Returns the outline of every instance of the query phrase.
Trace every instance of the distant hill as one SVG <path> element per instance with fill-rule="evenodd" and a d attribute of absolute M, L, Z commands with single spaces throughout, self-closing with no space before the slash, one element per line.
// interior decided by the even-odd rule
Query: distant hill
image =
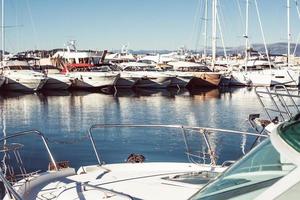
<path fill-rule="evenodd" d="M 282 55 L 287 54 L 287 43 L 279 42 L 281 43 L 276 43 L 268 44 L 267 47 L 270 54 L 277 54 Z M 240 47 L 231 47 L 227 48 L 227 53 L 231 54 L 244 52 L 244 47 L 242 46 L 238 46 Z M 251 47 L 255 50 L 262 53 L 265 53 L 265 48 L 263 44 L 252 44 Z M 295 49 L 296 45 L 297 44 L 293 43 L 291 45 L 291 54 L 293 54 Z M 298 45 L 295 54 L 297 55 L 295 56 L 300 56 L 300 45 Z M 223 54 L 223 49 L 219 48 L 218 47 L 218 52 L 221 54 Z"/>
<path fill-rule="evenodd" d="M 287 43 L 281 42 L 276 43 L 268 44 L 267 46 L 270 54 L 276 54 L 280 55 L 287 54 Z M 136 54 L 154 54 L 158 53 L 163 54 L 171 52 L 175 50 L 129 50 L 131 53 Z M 40 56 L 46 57 L 50 55 L 53 55 L 56 51 L 60 50 L 64 50 L 63 49 L 57 48 L 58 49 L 46 50 L 30 50 L 22 52 L 23 53 L 39 53 Z M 232 54 L 243 53 L 244 51 L 244 46 L 241 46 L 237 47 L 226 47 L 226 50 L 228 55 Z M 252 44 L 251 47 L 255 50 L 262 53 L 265 53 L 265 48 L 263 44 Z M 223 48 L 218 46 L 217 50 L 217 54 L 219 55 L 223 55 Z M 291 47 L 291 55 L 292 53 L 293 55 L 296 44 L 292 42 Z M 296 56 L 300 56 L 300 45 L 298 45 L 296 51 Z M 200 52 L 202 51 L 198 52 L 191 51 L 191 52 L 196 53 L 202 53 Z M 92 50 L 85 50 L 88 51 L 94 51 Z"/>
<path fill-rule="evenodd" d="M 267 47 L 269 51 L 270 54 L 278 54 L 280 55 L 287 54 L 287 43 L 271 43 L 273 44 L 268 44 Z M 141 54 L 158 53 L 162 54 L 165 53 L 169 53 L 173 51 L 171 50 L 131 50 L 129 51 L 135 54 Z M 238 47 L 226 47 L 227 54 L 232 54 L 243 53 L 244 51 L 244 46 L 240 46 Z M 252 44 L 251 47 L 255 50 L 262 53 L 265 53 L 265 48 L 263 44 Z M 223 47 L 218 47 L 217 50 L 217 54 L 219 55 L 223 55 Z M 297 44 L 293 43 L 291 45 L 291 54 L 293 54 L 296 45 Z M 300 56 L 300 45 L 299 45 L 296 50 L 296 56 Z M 200 52 L 196 52 L 192 50 L 192 52 L 197 53 L 201 53 L 201 50 Z"/>

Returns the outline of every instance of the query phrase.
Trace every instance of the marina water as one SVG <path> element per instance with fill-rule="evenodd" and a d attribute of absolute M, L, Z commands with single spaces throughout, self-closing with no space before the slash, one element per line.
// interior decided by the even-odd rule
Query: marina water
<path fill-rule="evenodd" d="M 45 134 L 49 141 L 49 145 L 57 161 L 69 160 L 71 166 L 77 168 L 83 165 L 96 164 L 96 159 L 92 151 L 92 147 L 86 135 L 90 126 L 94 124 L 173 124 L 222 128 L 253 132 L 247 120 L 249 114 L 263 112 L 252 88 L 224 88 L 220 89 L 204 89 L 192 91 L 184 90 L 120 90 L 115 94 L 106 94 L 94 92 L 77 91 L 49 92 L 32 94 L 12 93 L 0 93 L 1 121 L 1 129 L 10 134 L 20 131 L 36 129 Z M 134 129 L 126 128 L 121 130 L 114 128 L 107 128 L 103 130 L 97 130 L 95 136 L 98 149 L 103 160 L 108 163 L 124 162 L 130 153 L 141 153 L 146 157 L 146 161 L 188 161 L 185 153 L 187 150 L 180 130 L 168 129 Z M 233 160 L 237 159 L 250 148 L 255 138 L 247 138 L 240 135 L 217 135 L 209 134 L 213 148 L 217 155 L 218 164 L 228 160 Z M 21 155 L 31 164 L 25 167 L 32 169 L 46 169 L 49 160 L 45 153 L 41 142 L 35 137 L 27 137 L 16 140 L 25 145 Z M 197 134 L 192 135 L 187 139 L 188 143 L 195 152 L 201 152 Z"/>

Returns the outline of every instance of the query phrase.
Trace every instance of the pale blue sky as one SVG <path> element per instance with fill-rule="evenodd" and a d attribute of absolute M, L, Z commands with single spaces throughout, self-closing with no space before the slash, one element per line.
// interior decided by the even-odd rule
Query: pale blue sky
<path fill-rule="evenodd" d="M 175 49 L 183 45 L 191 49 L 200 48 L 203 43 L 203 36 L 200 30 L 203 25 L 202 17 L 203 11 L 202 7 L 204 0 L 6 0 L 6 25 L 20 25 L 19 27 L 6 29 L 7 35 L 7 49 L 14 52 L 26 49 L 49 49 L 62 47 L 67 40 L 76 39 L 80 49 L 120 49 L 122 44 L 129 43 L 130 49 L 138 50 L 143 49 Z M 267 43 L 280 42 L 286 42 L 286 0 L 257 0 L 258 2 Z M 225 43 L 228 46 L 237 46 L 245 44 L 242 37 L 244 31 L 237 5 L 237 0 L 220 0 L 220 15 Z M 252 43 L 261 43 L 262 39 L 257 19 L 254 1 L 250 0 L 250 31 L 249 35 Z M 300 30 L 300 22 L 298 18 L 294 1 L 292 0 L 292 18 L 292 25 L 293 39 L 295 42 Z M 244 16 L 245 0 L 239 0 Z M 198 36 L 200 42 L 196 46 Z M 196 10 L 201 11 L 198 15 Z M 220 39 L 217 44 L 221 45 Z M 209 36 L 211 27 L 209 25 Z"/>

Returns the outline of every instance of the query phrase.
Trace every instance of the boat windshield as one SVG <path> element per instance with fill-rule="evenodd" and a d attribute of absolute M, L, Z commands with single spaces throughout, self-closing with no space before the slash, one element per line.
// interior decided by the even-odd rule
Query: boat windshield
<path fill-rule="evenodd" d="M 270 139 L 266 139 L 262 144 L 257 147 L 242 159 L 231 167 L 219 177 L 195 194 L 191 199 L 196 200 L 219 200 L 235 198 L 241 196 L 251 199 L 261 193 L 281 178 L 286 175 L 294 169 L 295 165 L 289 162 L 277 152 L 270 142 Z"/>

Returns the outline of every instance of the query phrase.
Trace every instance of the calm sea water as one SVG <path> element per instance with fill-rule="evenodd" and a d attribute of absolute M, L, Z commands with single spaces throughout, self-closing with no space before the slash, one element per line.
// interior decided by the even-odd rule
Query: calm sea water
<path fill-rule="evenodd" d="M 248 115 L 252 113 L 262 113 L 263 111 L 257 99 L 253 90 L 246 88 L 227 88 L 220 89 L 190 91 L 184 90 L 140 90 L 136 91 L 128 90 L 119 91 L 116 95 L 82 91 L 64 92 L 47 92 L 35 94 L 5 93 L 0 93 L 1 121 L 1 131 L 5 130 L 8 134 L 31 129 L 37 129 L 46 135 L 49 140 L 49 145 L 57 161 L 68 160 L 72 166 L 77 168 L 82 165 L 97 163 L 90 143 L 85 136 L 90 126 L 97 123 L 124 124 L 174 124 L 222 128 L 253 132 L 247 121 Z M 188 161 L 186 154 L 187 148 L 181 130 L 177 129 L 129 128 L 122 129 L 116 128 L 107 128 L 95 131 L 96 144 L 103 160 L 107 163 L 123 162 L 130 153 L 141 153 L 146 157 L 146 161 L 176 161 L 183 162 Z M 240 135 L 224 134 L 209 134 L 212 147 L 217 155 L 218 163 L 228 160 L 237 159 L 242 155 L 243 148 L 247 151 L 255 139 Z M 48 165 L 48 158 L 39 139 L 33 135 L 8 142 L 19 142 L 25 145 L 21 151 L 22 157 L 28 169 L 32 170 L 38 168 L 46 169 Z M 203 140 L 199 134 L 187 132 L 186 141 L 190 150 L 199 154 L 206 151 Z"/>

